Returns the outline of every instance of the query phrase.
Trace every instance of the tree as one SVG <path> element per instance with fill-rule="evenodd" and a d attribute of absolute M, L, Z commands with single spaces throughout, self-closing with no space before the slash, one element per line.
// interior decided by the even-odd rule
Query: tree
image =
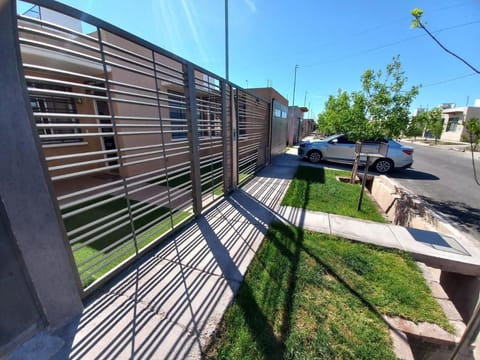
<path fill-rule="evenodd" d="M 319 116 L 318 120 L 319 128 L 328 133 L 346 133 L 353 140 L 363 140 L 367 138 L 392 137 L 397 137 L 406 130 L 409 122 L 409 109 L 412 101 L 418 93 L 419 87 L 414 85 L 409 89 L 405 89 L 407 79 L 402 69 L 398 55 L 386 67 L 385 71 L 368 69 L 361 75 L 361 90 L 349 93 L 339 90 L 336 96 L 331 95 L 325 104 L 325 109 Z"/>
<path fill-rule="evenodd" d="M 438 108 L 435 108 L 425 112 L 426 116 L 425 115 L 426 121 L 426 127 L 434 137 L 435 141 L 435 144 L 437 144 L 439 138 L 440 138 L 443 131 L 442 113 L 442 109 Z"/>
<path fill-rule="evenodd" d="M 364 138 L 367 134 L 363 134 L 363 129 L 365 129 L 367 125 L 367 121 L 365 117 L 364 100 L 361 94 L 355 93 L 350 94 L 345 91 L 339 90 L 336 96 L 330 95 L 325 104 L 324 112 L 320 113 L 318 119 L 318 125 L 321 130 L 327 134 L 340 133 L 344 133 L 349 135 L 349 137 L 355 140 Z"/>
<path fill-rule="evenodd" d="M 422 136 L 424 132 L 426 125 L 426 119 L 422 112 L 419 114 L 411 118 L 410 122 L 409 122 L 405 131 L 404 130 L 404 135 L 407 136 L 416 138 L 418 136 Z"/>
<path fill-rule="evenodd" d="M 472 145 L 472 149 L 473 151 L 477 151 L 477 145 L 479 144 L 480 140 L 480 122 L 478 118 L 472 118 L 466 121 L 465 120 L 464 126 L 467 132 L 466 136 L 465 137 L 470 144 Z"/>
<path fill-rule="evenodd" d="M 370 138 L 397 137 L 406 130 L 409 122 L 409 112 L 410 104 L 418 93 L 420 87 L 414 86 L 405 90 L 407 79 L 403 70 L 398 56 L 396 56 L 384 71 L 368 69 L 361 75 L 361 90 L 349 93 L 339 90 L 336 96 L 331 95 L 325 104 L 325 109 L 319 116 L 318 120 L 319 128 L 326 133 L 346 133 L 351 140 L 362 141 Z M 352 179 L 354 178 L 358 162 L 358 155 L 352 172 Z"/>
<path fill-rule="evenodd" d="M 419 86 L 414 86 L 405 90 L 407 79 L 404 72 L 401 67 L 399 56 L 396 56 L 391 63 L 386 66 L 385 72 L 379 71 L 367 70 L 362 76 L 362 90 L 366 98 L 366 106 L 369 132 L 377 137 L 384 136 L 395 138 L 405 131 L 409 122 L 410 105 L 413 100 L 418 94 L 419 90 Z"/>
<path fill-rule="evenodd" d="M 472 118 L 464 122 L 464 126 L 467 131 L 467 138 L 470 144 L 471 148 L 470 147 L 472 158 L 472 165 L 473 169 L 474 179 L 479 186 L 480 184 L 480 180 L 477 175 L 476 168 L 474 160 L 474 153 L 480 141 L 480 120 L 476 118 Z"/>

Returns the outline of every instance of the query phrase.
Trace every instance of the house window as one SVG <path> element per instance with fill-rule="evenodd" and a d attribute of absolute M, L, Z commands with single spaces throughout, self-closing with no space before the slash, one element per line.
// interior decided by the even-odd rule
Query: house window
<path fill-rule="evenodd" d="M 74 117 L 62 118 L 55 118 L 51 113 L 72 114 L 77 114 L 74 98 L 62 95 L 38 94 L 30 94 L 30 102 L 34 113 L 38 113 L 51 114 L 48 116 L 36 116 L 35 120 L 37 124 L 63 124 L 67 125 L 80 123 L 78 119 Z M 62 143 L 83 142 L 82 136 L 61 138 L 55 137 L 50 139 L 47 135 L 60 135 L 81 134 L 81 129 L 76 127 L 71 127 L 67 126 L 61 127 L 38 127 L 38 133 L 42 136 L 41 142 L 46 144 L 57 143 Z M 71 88 L 56 85 L 39 83 L 32 83 L 28 82 L 27 87 L 67 92 L 71 92 Z"/>
<path fill-rule="evenodd" d="M 453 117 L 448 120 L 448 121 L 446 129 L 447 132 L 454 132 L 456 131 L 459 120 L 459 118 L 457 117 Z"/>
<path fill-rule="evenodd" d="M 185 109 L 185 101 L 184 96 L 180 93 L 168 90 L 168 94 L 169 116 L 171 124 L 172 140 L 183 140 L 187 139 L 187 127 Z"/>
<path fill-rule="evenodd" d="M 220 123 L 221 107 L 220 98 L 216 96 L 213 95 L 197 98 L 197 117 L 199 125 L 199 137 L 219 137 L 222 135 Z"/>

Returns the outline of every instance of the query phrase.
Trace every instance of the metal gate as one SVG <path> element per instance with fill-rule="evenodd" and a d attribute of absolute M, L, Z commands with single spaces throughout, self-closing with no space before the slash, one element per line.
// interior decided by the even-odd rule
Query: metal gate
<path fill-rule="evenodd" d="M 238 171 L 239 183 L 242 184 L 251 178 L 256 172 L 260 168 L 266 164 L 268 147 L 269 103 L 257 97 L 239 89 L 236 96 L 238 120 Z"/>
<path fill-rule="evenodd" d="M 26 83 L 36 129 L 58 206 L 84 291 L 91 291 L 107 276 L 118 270 L 196 215 L 238 183 L 246 181 L 267 161 L 268 103 L 236 87 L 217 76 L 155 46 L 90 16 L 58 3 L 38 1 L 43 6 L 33 5 L 27 13 L 18 16 L 19 41 Z"/>

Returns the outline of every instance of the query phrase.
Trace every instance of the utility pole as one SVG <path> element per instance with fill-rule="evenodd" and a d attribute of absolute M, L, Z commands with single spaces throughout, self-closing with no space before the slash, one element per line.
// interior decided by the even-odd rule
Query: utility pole
<path fill-rule="evenodd" d="M 308 92 L 309 91 L 305 91 L 304 103 L 304 107 L 306 107 L 306 100 Z"/>
<path fill-rule="evenodd" d="M 295 92 L 296 84 L 297 70 L 299 66 L 298 64 L 295 65 L 294 76 L 294 80 L 293 91 L 292 106 L 296 105 L 295 104 Z"/>

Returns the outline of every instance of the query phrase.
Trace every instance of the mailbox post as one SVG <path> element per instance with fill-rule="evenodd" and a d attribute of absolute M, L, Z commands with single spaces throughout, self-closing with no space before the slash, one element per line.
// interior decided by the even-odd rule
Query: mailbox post
<path fill-rule="evenodd" d="M 361 191 L 359 197 L 357 208 L 357 211 L 360 211 L 363 199 L 363 195 L 369 168 L 371 164 L 371 160 L 378 158 L 382 158 L 386 156 L 388 151 L 388 142 L 370 142 L 366 143 L 357 141 L 356 143 L 355 150 L 356 154 L 361 157 L 363 156 L 366 157 L 366 161 L 364 170 L 364 174 L 362 180 Z"/>

